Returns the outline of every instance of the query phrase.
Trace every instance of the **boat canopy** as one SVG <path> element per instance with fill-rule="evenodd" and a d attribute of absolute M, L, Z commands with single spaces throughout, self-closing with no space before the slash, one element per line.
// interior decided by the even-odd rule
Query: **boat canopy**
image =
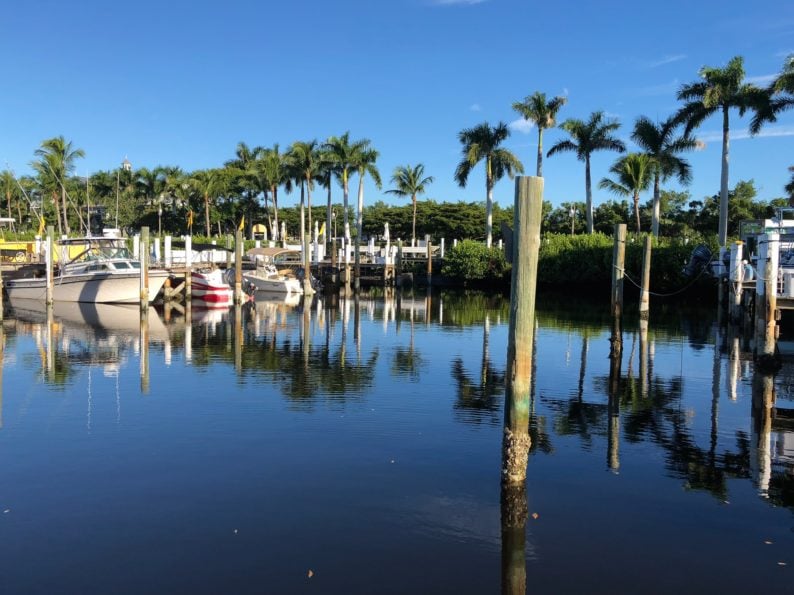
<path fill-rule="evenodd" d="M 257 248 L 252 248 L 247 251 L 246 255 L 252 258 L 259 256 L 270 258 L 274 258 L 282 254 L 291 253 L 295 253 L 299 252 L 293 249 L 277 247 L 261 247 Z"/>

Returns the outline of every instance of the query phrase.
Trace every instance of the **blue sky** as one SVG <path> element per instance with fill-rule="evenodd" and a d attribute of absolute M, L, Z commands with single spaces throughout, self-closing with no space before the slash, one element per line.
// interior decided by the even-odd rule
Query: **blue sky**
<path fill-rule="evenodd" d="M 765 86 L 794 48 L 794 4 L 762 0 L 757 2 L 672 0 L 654 5 L 614 1 L 538 3 L 521 0 L 312 0 L 287 2 L 205 1 L 72 2 L 31 0 L 4 7 L 0 54 L 6 83 L 0 96 L 0 165 L 25 174 L 41 140 L 62 134 L 87 153 L 76 174 L 116 168 L 126 155 L 135 167 L 177 164 L 188 170 L 218 166 L 232 157 L 237 141 L 266 146 L 351 132 L 351 138 L 368 137 L 381 154 L 378 164 L 387 187 L 394 166 L 421 162 L 436 179 L 426 196 L 441 201 L 484 201 L 484 172 L 479 165 L 463 190 L 452 179 L 460 157 L 459 130 L 479 123 L 518 120 L 510 104 L 537 90 L 569 98 L 559 117 L 587 118 L 591 111 L 603 110 L 624 124 L 617 134 L 626 140 L 637 115 L 663 119 L 677 109 L 676 89 L 695 80 L 701 65 L 722 66 L 734 55 L 743 55 L 748 78 Z M 754 138 L 747 138 L 747 119 L 732 111 L 731 186 L 741 179 L 755 179 L 761 200 L 781 196 L 794 160 L 794 109 Z M 721 121 L 712 117 L 697 132 L 707 147 L 690 155 L 695 177 L 690 189 L 694 199 L 719 192 Z M 571 153 L 544 160 L 545 198 L 553 203 L 584 199 L 584 167 Z M 516 124 L 507 145 L 534 174 L 537 132 Z M 592 161 L 594 183 L 604 176 L 616 155 L 602 152 Z M 513 204 L 513 184 L 505 180 L 496 186 L 495 199 L 502 205 Z M 365 201 L 397 201 L 367 182 Z M 554 129 L 543 136 L 546 149 L 566 134 Z M 596 205 L 611 196 L 595 190 Z"/>

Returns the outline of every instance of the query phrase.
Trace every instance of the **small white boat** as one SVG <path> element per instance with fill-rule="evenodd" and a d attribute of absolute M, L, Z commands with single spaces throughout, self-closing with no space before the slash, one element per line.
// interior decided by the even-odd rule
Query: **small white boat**
<path fill-rule="evenodd" d="M 59 240 L 56 245 L 60 251 L 60 264 L 53 276 L 53 302 L 108 303 L 137 303 L 141 299 L 140 276 L 140 261 L 133 258 L 122 239 L 107 237 L 90 237 L 86 238 Z M 5 284 L 9 298 L 41 300 L 46 300 L 47 284 L 46 277 L 9 279 Z M 170 274 L 164 270 L 148 270 L 148 301 L 152 302 L 160 291 Z"/>
<path fill-rule="evenodd" d="M 242 278 L 257 291 L 277 293 L 291 295 L 303 295 L 302 282 L 291 268 L 283 265 L 284 260 L 299 253 L 293 250 L 278 248 L 254 248 L 247 252 L 248 258 L 256 264 L 256 268 L 252 270 L 242 270 Z M 278 268 L 280 260 L 282 264 L 282 268 Z"/>

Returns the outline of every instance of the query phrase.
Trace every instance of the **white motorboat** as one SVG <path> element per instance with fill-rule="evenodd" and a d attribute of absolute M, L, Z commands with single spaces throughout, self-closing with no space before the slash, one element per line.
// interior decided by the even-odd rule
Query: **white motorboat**
<path fill-rule="evenodd" d="M 53 302 L 114 303 L 138 303 L 141 297 L 140 276 L 140 261 L 133 258 L 122 239 L 109 237 L 88 237 L 76 239 L 65 239 L 57 242 L 56 247 L 59 251 L 59 264 L 53 278 Z M 46 300 L 47 283 L 46 276 L 12 279 L 5 282 L 9 298 L 41 300 Z M 170 274 L 164 270 L 148 270 L 148 301 L 152 302 L 160 291 Z"/>
<path fill-rule="evenodd" d="M 221 306 L 227 306 L 233 304 L 233 299 L 234 295 L 233 290 L 227 282 L 221 269 L 215 269 L 204 271 L 191 271 L 191 293 L 193 299 L 210 304 Z"/>
<path fill-rule="evenodd" d="M 302 283 L 291 268 L 284 266 L 278 269 L 279 257 L 283 258 L 297 253 L 291 250 L 278 248 L 254 248 L 247 252 L 248 258 L 255 263 L 256 268 L 252 270 L 242 270 L 242 276 L 244 281 L 254 287 L 256 291 L 269 292 L 293 295 L 303 295 Z"/>

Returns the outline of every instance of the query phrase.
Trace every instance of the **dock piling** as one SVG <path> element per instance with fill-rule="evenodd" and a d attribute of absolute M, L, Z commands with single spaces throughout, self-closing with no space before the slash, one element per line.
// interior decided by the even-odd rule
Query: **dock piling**
<path fill-rule="evenodd" d="M 234 303 L 238 304 L 242 303 L 242 266 L 243 236 L 243 231 L 237 230 L 235 237 L 235 243 L 234 247 L 235 263 L 234 294 Z"/>
<path fill-rule="evenodd" d="M 47 226 L 46 249 L 45 265 L 46 269 L 46 305 L 53 305 L 54 273 L 53 267 L 54 257 L 54 245 L 53 240 L 54 230 L 54 226 Z"/>
<path fill-rule="evenodd" d="M 627 228 L 626 224 L 616 224 L 614 232 L 611 301 L 611 312 L 613 323 L 611 338 L 611 356 L 620 358 L 622 354 L 622 326 L 623 298 L 623 289 L 625 269 L 625 253 Z"/>
<path fill-rule="evenodd" d="M 514 206 L 514 234 L 510 313 L 507 353 L 505 424 L 503 438 L 503 482 L 510 484 L 522 484 L 526 478 L 526 468 L 531 441 L 529 434 L 529 404 L 532 380 L 533 339 L 535 316 L 535 302 L 544 178 L 520 176 L 516 178 Z"/>
<path fill-rule="evenodd" d="M 736 241 L 731 245 L 730 256 L 730 268 L 728 278 L 730 285 L 730 289 L 729 294 L 730 298 L 730 319 L 732 323 L 737 324 L 741 322 L 742 316 L 742 286 L 744 274 L 743 257 L 743 241 Z"/>
<path fill-rule="evenodd" d="M 149 252 L 149 228 L 145 226 L 141 228 L 140 249 L 140 308 L 145 311 L 149 305 L 149 285 L 148 280 Z"/>
<path fill-rule="evenodd" d="M 642 270 L 641 291 L 639 309 L 640 320 L 647 320 L 649 316 L 649 309 L 650 289 L 649 291 L 652 247 L 652 236 L 646 235 L 644 242 L 644 249 L 642 263 Z"/>

